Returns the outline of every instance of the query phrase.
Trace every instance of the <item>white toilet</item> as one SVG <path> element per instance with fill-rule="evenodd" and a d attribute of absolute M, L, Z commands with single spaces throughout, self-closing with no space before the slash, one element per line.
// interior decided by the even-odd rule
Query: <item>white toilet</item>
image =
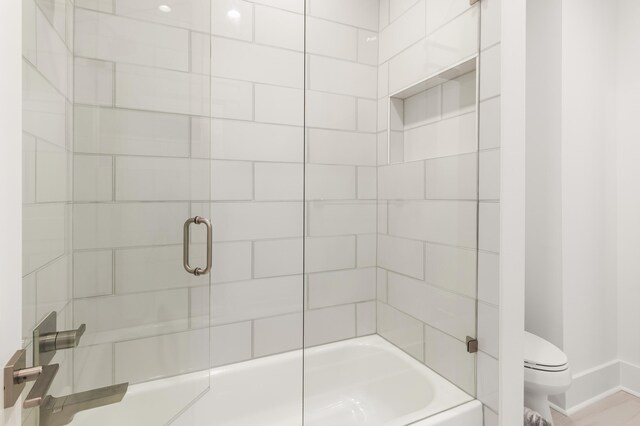
<path fill-rule="evenodd" d="M 571 374 L 567 357 L 562 350 L 544 339 L 525 331 L 524 358 L 524 398 L 525 406 L 537 412 L 551 422 L 551 413 L 548 401 L 548 396 L 565 392 L 571 386 Z"/>

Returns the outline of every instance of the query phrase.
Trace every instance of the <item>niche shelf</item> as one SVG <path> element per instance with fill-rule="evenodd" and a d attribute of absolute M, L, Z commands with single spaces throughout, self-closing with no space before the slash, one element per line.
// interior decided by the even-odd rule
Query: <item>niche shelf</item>
<path fill-rule="evenodd" d="M 477 114 L 470 114 L 478 111 L 478 56 L 469 58 L 390 95 L 388 109 L 388 165 L 449 155 L 463 151 L 472 152 L 477 149 L 477 145 L 471 147 L 469 141 L 474 138 L 477 131 Z M 473 138 L 469 137 L 468 132 L 474 132 Z"/>

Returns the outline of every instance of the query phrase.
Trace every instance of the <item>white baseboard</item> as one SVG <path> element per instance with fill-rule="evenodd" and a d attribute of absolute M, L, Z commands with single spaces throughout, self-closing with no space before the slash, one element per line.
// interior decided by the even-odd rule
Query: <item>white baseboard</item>
<path fill-rule="evenodd" d="M 610 389 L 576 405 L 572 406 L 567 409 L 562 408 L 557 405 L 550 402 L 550 406 L 555 410 L 566 416 L 570 416 L 581 410 L 610 396 L 614 394 L 619 391 L 624 390 L 621 386 L 617 386 Z"/>
<path fill-rule="evenodd" d="M 638 398 L 640 398 L 640 392 L 637 392 L 623 386 L 621 386 L 620 390 L 630 394 Z"/>
<path fill-rule="evenodd" d="M 632 364 L 622 360 L 620 360 L 620 384 L 624 389 L 625 391 L 634 395 L 640 397 L 640 366 Z"/>
<path fill-rule="evenodd" d="M 573 381 L 572 386 L 564 395 L 563 399 L 565 403 L 564 407 L 558 404 L 550 403 L 552 408 L 564 415 L 569 416 L 619 391 L 624 391 L 640 398 L 640 366 L 635 365 L 618 359 L 579 373 L 573 376 Z"/>

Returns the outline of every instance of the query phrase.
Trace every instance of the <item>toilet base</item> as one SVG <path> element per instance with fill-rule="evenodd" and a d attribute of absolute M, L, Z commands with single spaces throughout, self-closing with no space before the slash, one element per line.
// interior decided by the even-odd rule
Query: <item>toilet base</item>
<path fill-rule="evenodd" d="M 535 411 L 550 422 L 552 422 L 551 409 L 548 400 L 548 395 L 544 394 L 528 392 L 525 391 L 524 400 L 524 405 L 530 409 Z"/>

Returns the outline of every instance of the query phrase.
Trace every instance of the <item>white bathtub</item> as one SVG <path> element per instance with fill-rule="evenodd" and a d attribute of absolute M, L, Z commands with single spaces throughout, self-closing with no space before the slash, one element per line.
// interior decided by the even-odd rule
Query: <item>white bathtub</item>
<path fill-rule="evenodd" d="M 387 425 L 394 426 L 413 424 L 423 426 L 482 426 L 482 408 L 480 403 L 423 365 L 380 337 L 374 335 L 321 346 L 306 350 L 304 354 L 304 399 L 303 394 L 303 358 L 301 350 L 217 368 L 210 370 L 211 389 L 174 421 L 175 426 L 204 426 L 215 425 L 252 426 L 260 425 L 295 426 Z M 202 373 L 195 373 L 133 386 L 120 404 L 77 414 L 74 424 L 100 426 L 114 425 L 125 426 L 160 425 L 173 415 L 176 408 L 187 404 L 202 381 Z"/>

